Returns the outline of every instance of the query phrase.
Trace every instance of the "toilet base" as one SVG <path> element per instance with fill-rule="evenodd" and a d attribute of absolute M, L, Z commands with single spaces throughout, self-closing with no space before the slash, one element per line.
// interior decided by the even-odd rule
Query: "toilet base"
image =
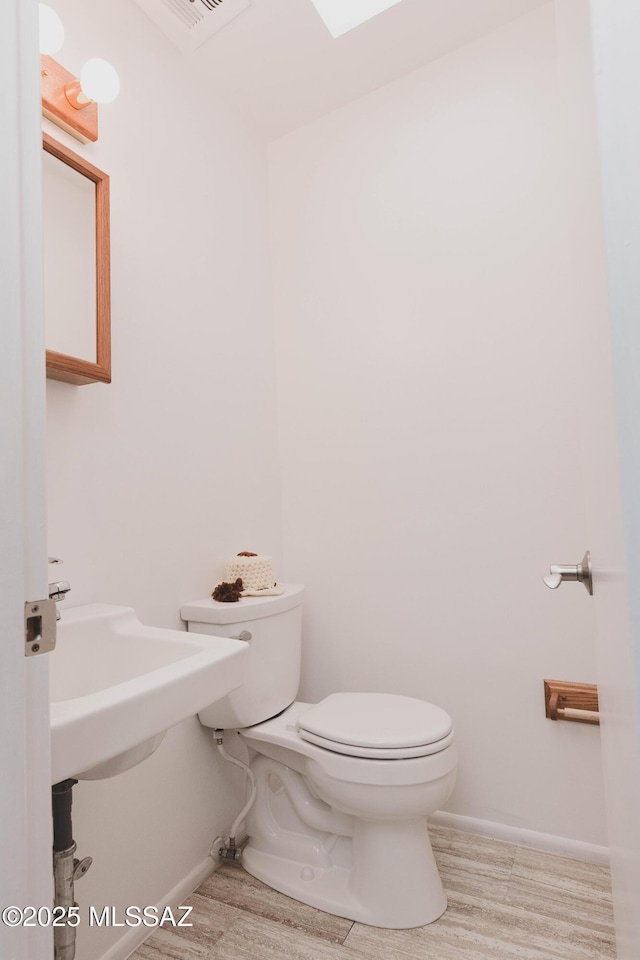
<path fill-rule="evenodd" d="M 353 839 L 345 842 L 352 843 L 358 848 L 357 867 L 311 865 L 266 851 L 249 841 L 243 852 L 242 863 L 248 873 L 275 889 L 295 899 L 329 913 L 373 926 L 394 929 L 403 929 L 426 925 L 438 919 L 446 909 L 447 901 L 432 853 L 425 818 L 414 821 L 388 823 L 357 821 Z"/>

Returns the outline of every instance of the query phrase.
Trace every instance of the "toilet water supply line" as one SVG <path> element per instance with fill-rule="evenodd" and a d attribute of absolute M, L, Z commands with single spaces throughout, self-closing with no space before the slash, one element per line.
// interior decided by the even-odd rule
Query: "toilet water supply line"
<path fill-rule="evenodd" d="M 247 775 L 251 783 L 251 792 L 250 797 L 233 823 L 227 843 L 221 838 L 216 838 L 212 843 L 209 854 L 213 859 L 230 859 L 236 861 L 240 859 L 241 849 L 236 846 L 236 835 L 241 824 L 253 805 L 257 794 L 257 782 L 255 774 L 247 764 L 232 756 L 225 750 L 223 741 L 224 729 L 214 729 L 213 736 L 218 749 L 222 756 L 229 762 L 242 769 Z"/>

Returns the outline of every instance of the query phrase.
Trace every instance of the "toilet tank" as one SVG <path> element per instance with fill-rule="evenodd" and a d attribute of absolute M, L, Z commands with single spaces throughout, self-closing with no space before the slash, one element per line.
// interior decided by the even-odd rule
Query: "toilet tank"
<path fill-rule="evenodd" d="M 188 631 L 211 635 L 237 638 L 244 630 L 250 634 L 247 674 L 243 685 L 199 713 L 199 719 L 207 727 L 226 729 L 247 727 L 271 718 L 295 701 L 299 685 L 301 657 L 301 622 L 303 587 L 299 585 L 286 585 L 284 593 L 278 596 L 244 597 L 238 602 L 224 603 L 209 598 L 186 604 L 181 608 L 181 618 L 188 623 Z"/>

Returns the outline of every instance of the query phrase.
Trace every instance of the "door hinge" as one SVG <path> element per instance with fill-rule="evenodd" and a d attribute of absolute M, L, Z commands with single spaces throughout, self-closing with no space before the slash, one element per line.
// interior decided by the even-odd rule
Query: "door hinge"
<path fill-rule="evenodd" d="M 55 600 L 48 599 L 26 602 L 24 607 L 25 613 L 24 619 L 25 633 L 25 656 L 31 656 L 49 652 L 55 649 L 56 639 L 56 618 L 57 610 Z"/>

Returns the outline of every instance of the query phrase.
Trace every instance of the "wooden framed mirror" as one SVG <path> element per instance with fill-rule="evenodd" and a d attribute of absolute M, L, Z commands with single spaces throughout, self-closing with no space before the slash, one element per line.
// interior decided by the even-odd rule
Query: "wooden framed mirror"
<path fill-rule="evenodd" d="M 110 229 L 109 198 L 109 176 L 46 134 L 43 134 L 43 211 L 45 332 L 47 377 L 78 385 L 111 380 Z"/>

